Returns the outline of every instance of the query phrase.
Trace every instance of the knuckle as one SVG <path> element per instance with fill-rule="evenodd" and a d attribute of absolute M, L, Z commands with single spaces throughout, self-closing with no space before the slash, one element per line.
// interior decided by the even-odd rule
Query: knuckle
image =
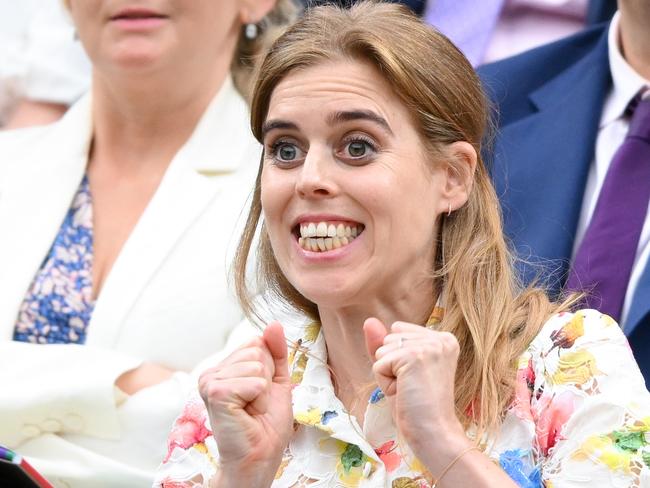
<path fill-rule="evenodd" d="M 204 400 L 208 403 L 213 404 L 218 402 L 229 394 L 228 389 L 224 387 L 222 383 L 218 381 L 214 381 L 206 385 L 205 392 Z"/>
<path fill-rule="evenodd" d="M 252 373 L 256 376 L 263 376 L 265 372 L 265 367 L 263 363 L 259 361 L 253 361 L 252 364 Z"/>

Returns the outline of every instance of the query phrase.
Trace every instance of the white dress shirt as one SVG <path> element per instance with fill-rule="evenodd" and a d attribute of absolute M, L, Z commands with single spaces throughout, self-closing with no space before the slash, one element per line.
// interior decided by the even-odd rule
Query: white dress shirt
<path fill-rule="evenodd" d="M 575 239 L 573 253 L 575 255 L 585 233 L 593 213 L 606 175 L 614 155 L 627 134 L 629 122 L 623 115 L 629 103 L 644 86 L 650 86 L 650 81 L 646 80 L 627 63 L 621 52 L 619 40 L 620 15 L 617 11 L 611 23 L 608 36 L 608 43 L 610 70 L 613 80 L 613 86 L 605 101 L 596 142 L 595 159 L 590 168 L 582 204 L 582 208 Z M 621 324 L 625 323 L 636 286 L 646 266 L 650 252 L 650 213 L 647 213 L 637 249 L 622 311 Z"/>

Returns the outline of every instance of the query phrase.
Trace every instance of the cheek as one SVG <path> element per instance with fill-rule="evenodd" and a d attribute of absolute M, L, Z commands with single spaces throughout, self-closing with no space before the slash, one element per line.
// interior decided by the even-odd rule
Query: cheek
<path fill-rule="evenodd" d="M 291 196 L 291 186 L 283 175 L 278 175 L 272 170 L 263 169 L 261 180 L 261 203 L 268 232 L 272 240 L 281 231 L 284 212 L 285 212 Z"/>

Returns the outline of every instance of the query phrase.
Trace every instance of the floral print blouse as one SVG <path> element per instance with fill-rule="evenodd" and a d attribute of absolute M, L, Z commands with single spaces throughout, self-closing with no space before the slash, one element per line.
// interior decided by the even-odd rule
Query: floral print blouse
<path fill-rule="evenodd" d="M 92 290 L 93 235 L 91 198 L 88 179 L 85 175 L 49 252 L 34 279 L 20 308 L 14 331 L 13 340 L 34 343 L 85 343 L 86 331 L 94 306 Z"/>
<path fill-rule="evenodd" d="M 570 487 L 609 488 L 650 487 L 650 396 L 624 336 L 614 320 L 594 310 L 583 310 L 573 313 L 560 313 L 550 318 L 519 360 L 515 395 L 497 436 L 482 443 L 485 453 L 522 488 L 559 488 Z M 287 328 L 286 335 L 295 345 L 290 354 L 295 430 L 273 482 L 272 488 L 361 487 L 428 488 L 433 485 L 433 477 L 398 437 L 387 400 L 379 389 L 374 391 L 367 407 L 363 429 L 347 411 L 335 394 L 327 367 L 325 342 L 318 323 L 299 328 Z M 203 402 L 196 392 L 174 424 L 168 442 L 168 452 L 158 471 L 154 486 L 163 488 L 206 487 L 217 468 L 218 452 Z"/>

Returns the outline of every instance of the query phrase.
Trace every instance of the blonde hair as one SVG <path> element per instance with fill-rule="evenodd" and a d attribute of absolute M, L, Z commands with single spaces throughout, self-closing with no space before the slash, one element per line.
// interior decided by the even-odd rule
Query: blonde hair
<path fill-rule="evenodd" d="M 378 2 L 361 2 L 347 10 L 329 6 L 313 8 L 274 43 L 262 64 L 252 97 L 251 125 L 255 136 L 261 141 L 261 130 L 274 88 L 290 72 L 335 59 L 361 60 L 372 64 L 394 89 L 395 93 L 410 111 L 426 147 L 436 156 L 445 145 L 460 141 L 470 142 L 479 154 L 490 130 L 489 105 L 476 73 L 460 51 L 443 35 L 422 23 L 406 7 Z M 567 306 L 551 303 L 543 290 L 535 288 L 522 289 L 513 273 L 513 260 L 504 239 L 499 204 L 484 163 L 479 157 L 468 202 L 450 215 L 441 217 L 434 277 L 438 290 L 444 289 L 445 315 L 437 328 L 453 333 L 460 343 L 460 354 L 455 386 L 455 403 L 459 417 L 467 428 L 472 423 L 479 429 L 477 435 L 496 430 L 512 397 L 518 357 L 522 354 L 550 314 Z M 258 285 L 284 303 L 318 320 L 318 308 L 293 287 L 281 273 L 262 223 L 258 252 Z M 234 266 L 237 295 L 249 318 L 257 314 L 246 281 L 246 265 L 261 215 L 260 188 L 261 165 L 252 204 Z"/>

